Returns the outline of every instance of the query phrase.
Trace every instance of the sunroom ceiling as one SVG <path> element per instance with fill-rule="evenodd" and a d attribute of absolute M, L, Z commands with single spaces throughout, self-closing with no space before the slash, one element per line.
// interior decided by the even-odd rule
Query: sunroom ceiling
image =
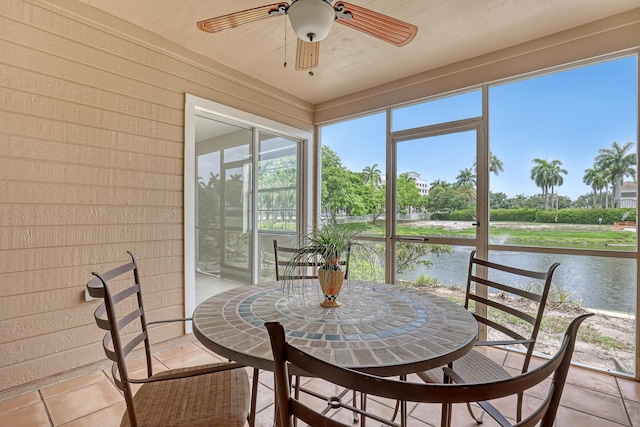
<path fill-rule="evenodd" d="M 195 23 L 200 20 L 277 2 L 273 0 L 244 0 L 228 1 L 206 0 L 77 0 L 134 24 L 223 65 L 313 104 L 323 102 L 475 56 L 541 37 L 638 7 L 638 0 L 370 0 L 348 0 L 354 4 L 418 25 L 418 36 L 409 45 L 399 48 L 341 25 L 333 25 L 328 38 L 321 42 L 320 63 L 313 76 L 295 69 L 296 38 L 286 18 L 276 17 L 248 24 L 215 34 L 204 33 L 197 29 Z"/>

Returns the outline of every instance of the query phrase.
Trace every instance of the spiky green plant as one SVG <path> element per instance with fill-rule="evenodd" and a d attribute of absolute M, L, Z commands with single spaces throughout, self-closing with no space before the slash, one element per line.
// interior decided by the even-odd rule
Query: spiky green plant
<path fill-rule="evenodd" d="M 296 251 L 289 259 L 289 263 L 285 268 L 285 275 L 296 275 L 295 271 L 298 267 L 296 263 L 314 260 L 321 269 L 337 269 L 341 268 L 331 261 L 335 259 L 345 260 L 348 255 L 367 256 L 372 257 L 378 254 L 376 248 L 359 239 L 360 235 L 359 231 L 336 225 L 329 224 L 316 229 L 302 236 L 295 247 Z M 290 283 L 282 283 L 285 289 L 289 287 Z"/>

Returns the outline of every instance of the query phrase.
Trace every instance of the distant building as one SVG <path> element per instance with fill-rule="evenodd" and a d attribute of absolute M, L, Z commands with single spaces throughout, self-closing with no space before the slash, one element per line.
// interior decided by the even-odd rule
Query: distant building
<path fill-rule="evenodd" d="M 421 175 L 419 173 L 412 171 L 407 172 L 408 177 L 413 180 L 416 184 L 421 196 L 427 196 L 429 188 L 428 181 L 421 179 Z M 386 184 L 386 176 L 381 176 L 380 181 L 381 186 Z"/>
<path fill-rule="evenodd" d="M 621 188 L 621 202 L 620 207 L 624 207 L 635 208 L 637 205 L 637 196 L 638 184 L 635 182 L 623 182 Z"/>

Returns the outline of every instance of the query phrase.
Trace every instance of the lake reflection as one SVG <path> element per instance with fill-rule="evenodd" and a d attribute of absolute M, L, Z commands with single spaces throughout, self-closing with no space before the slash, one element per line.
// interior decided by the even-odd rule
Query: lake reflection
<path fill-rule="evenodd" d="M 636 289 L 635 290 L 636 279 L 635 260 L 600 257 L 490 251 L 490 261 L 530 270 L 547 270 L 553 262 L 561 262 L 554 274 L 553 283 L 567 292 L 576 292 L 569 298 L 573 301 L 582 301 L 582 306 L 592 308 L 630 313 L 635 313 Z M 469 256 L 472 248 L 456 247 L 453 255 L 430 256 L 425 258 L 434 263 L 429 270 L 422 266 L 417 266 L 415 270 L 403 274 L 401 278 L 412 279 L 419 277 L 421 273 L 438 279 L 447 286 L 455 285 L 464 287 L 466 283 Z"/>

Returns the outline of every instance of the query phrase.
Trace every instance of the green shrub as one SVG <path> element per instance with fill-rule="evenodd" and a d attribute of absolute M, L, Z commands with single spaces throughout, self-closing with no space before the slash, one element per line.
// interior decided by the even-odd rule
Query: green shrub
<path fill-rule="evenodd" d="M 579 224 L 589 224 L 598 225 L 600 217 L 602 219 L 601 225 L 611 225 L 617 222 L 623 221 L 622 217 L 627 216 L 626 221 L 635 221 L 636 217 L 636 208 L 618 208 L 614 209 L 571 209 L 549 210 L 538 210 L 534 221 L 542 223 L 556 223 Z"/>
<path fill-rule="evenodd" d="M 625 221 L 635 221 L 636 217 L 636 208 L 598 209 L 576 209 L 572 208 L 556 210 L 556 209 L 545 210 L 541 209 L 519 208 L 517 209 L 490 209 L 490 221 L 513 222 L 561 223 L 570 224 L 575 224 L 612 225 L 616 222 L 621 222 L 626 215 Z M 467 221 L 471 221 L 475 220 L 475 209 L 465 209 L 455 211 L 449 214 L 449 220 Z"/>

